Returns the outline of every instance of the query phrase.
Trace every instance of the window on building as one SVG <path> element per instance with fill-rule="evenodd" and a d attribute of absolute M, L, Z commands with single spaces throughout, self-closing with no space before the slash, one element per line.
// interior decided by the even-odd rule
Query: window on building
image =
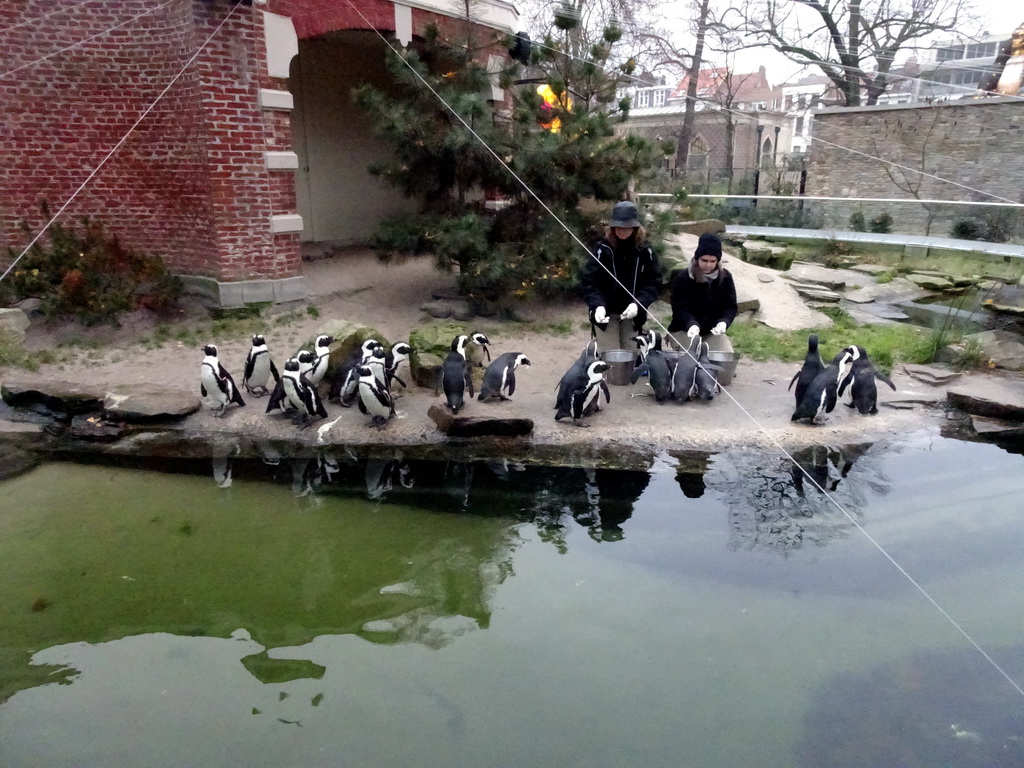
<path fill-rule="evenodd" d="M 944 61 L 962 59 L 965 52 L 964 45 L 943 46 L 937 50 L 937 61 Z"/>
<path fill-rule="evenodd" d="M 785 98 L 785 110 L 788 111 L 792 109 L 793 105 L 793 96 L 788 94 Z"/>
<path fill-rule="evenodd" d="M 666 92 L 662 89 L 654 90 L 653 97 L 653 107 L 659 107 L 664 105 L 666 96 Z"/>
<path fill-rule="evenodd" d="M 965 58 L 969 59 L 995 57 L 996 56 L 998 43 L 975 43 L 967 46 Z"/>
<path fill-rule="evenodd" d="M 650 90 L 642 89 L 637 91 L 637 108 L 647 108 L 650 104 Z"/>
<path fill-rule="evenodd" d="M 796 118 L 795 129 L 796 134 L 803 134 L 804 130 L 804 116 L 800 116 Z"/>
<path fill-rule="evenodd" d="M 798 97 L 798 108 L 801 110 L 805 109 L 807 103 L 806 98 L 806 94 L 800 94 Z"/>
<path fill-rule="evenodd" d="M 821 96 L 818 94 L 814 94 L 811 98 L 811 108 L 817 108 L 820 104 L 821 100 Z"/>

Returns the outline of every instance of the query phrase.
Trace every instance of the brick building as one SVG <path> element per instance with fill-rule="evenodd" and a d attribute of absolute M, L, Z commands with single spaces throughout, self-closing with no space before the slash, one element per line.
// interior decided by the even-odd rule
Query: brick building
<path fill-rule="evenodd" d="M 438 0 L 401 4 L 383 0 L 261 0 L 249 5 L 228 0 L 126 0 L 105 3 L 29 0 L 0 4 L 0 249 L 20 253 L 27 243 L 18 222 L 27 221 L 34 233 L 47 222 L 39 207 L 43 200 L 65 220 L 91 215 L 129 246 L 162 256 L 190 287 L 224 306 L 304 299 L 300 242 L 364 243 L 376 220 L 411 203 L 367 174 L 367 166 L 382 150 L 368 133 L 369 120 L 349 100 L 350 89 L 364 81 L 387 86 L 384 59 L 387 47 L 376 31 L 407 44 L 433 22 L 450 31 L 459 20 L 457 6 Z M 519 16 L 507 0 L 480 0 L 473 5 L 474 29 L 482 33 L 514 32 Z"/>

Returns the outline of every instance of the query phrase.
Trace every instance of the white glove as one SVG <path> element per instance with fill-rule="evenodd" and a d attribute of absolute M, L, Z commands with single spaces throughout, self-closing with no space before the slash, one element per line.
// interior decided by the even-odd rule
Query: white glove
<path fill-rule="evenodd" d="M 638 305 L 635 303 L 630 303 L 622 313 L 620 316 L 620 320 L 629 320 L 635 318 L 638 312 Z"/>
<path fill-rule="evenodd" d="M 687 331 L 687 337 L 691 339 L 695 336 L 699 335 L 700 329 L 698 325 L 691 325 Z"/>
<path fill-rule="evenodd" d="M 608 323 L 609 319 L 605 306 L 598 306 L 594 311 L 594 322 L 599 325 L 604 325 Z"/>
<path fill-rule="evenodd" d="M 721 335 L 725 333 L 727 327 L 725 322 L 718 322 L 711 330 L 711 335 Z"/>

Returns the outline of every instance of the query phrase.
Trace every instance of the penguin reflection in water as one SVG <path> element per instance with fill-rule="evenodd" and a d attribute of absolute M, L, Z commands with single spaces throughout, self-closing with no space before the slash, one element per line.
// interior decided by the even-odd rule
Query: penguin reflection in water
<path fill-rule="evenodd" d="M 213 344 L 207 344 L 202 348 L 205 355 L 200 368 L 200 390 L 202 397 L 210 399 L 212 409 L 217 411 L 216 416 L 221 417 L 225 414 L 228 405 L 234 403 L 240 406 L 246 405 L 238 390 L 232 377 L 219 362 L 217 346 Z"/>
<path fill-rule="evenodd" d="M 603 375 L 611 367 L 602 360 L 595 360 L 586 364 L 586 368 L 572 376 L 564 377 L 555 406 L 556 412 L 554 417 L 556 421 L 569 416 L 577 426 L 590 426 L 579 422 L 581 418 L 588 413 L 588 409 L 595 405 L 602 393 L 607 401 L 610 402 L 610 392 Z"/>
<path fill-rule="evenodd" d="M 895 384 L 885 374 L 877 370 L 863 347 L 857 346 L 851 346 L 846 348 L 852 355 L 852 363 L 849 373 L 843 378 L 838 390 L 838 396 L 842 397 L 847 386 L 850 386 L 851 400 L 847 405 L 852 408 L 856 408 L 861 415 L 877 414 L 877 387 L 875 383 L 876 378 L 889 386 L 892 390 L 896 391 Z"/>

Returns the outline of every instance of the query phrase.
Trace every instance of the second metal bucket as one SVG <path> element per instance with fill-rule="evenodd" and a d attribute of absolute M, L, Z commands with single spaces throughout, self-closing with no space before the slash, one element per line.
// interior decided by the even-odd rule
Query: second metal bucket
<path fill-rule="evenodd" d="M 633 367 L 635 353 L 624 349 L 612 349 L 604 351 L 600 355 L 601 359 L 611 367 L 605 374 L 605 380 L 612 385 L 629 385 Z"/>

